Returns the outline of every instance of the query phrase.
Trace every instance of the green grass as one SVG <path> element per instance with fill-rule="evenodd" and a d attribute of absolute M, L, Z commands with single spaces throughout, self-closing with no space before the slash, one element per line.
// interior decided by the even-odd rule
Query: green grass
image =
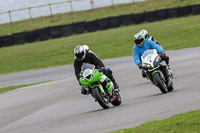
<path fill-rule="evenodd" d="M 74 59 L 74 55 L 73 50 L 76 45 L 81 44 L 87 44 L 90 48 L 93 51 L 97 54 L 100 59 L 115 58 L 113 57 L 132 56 L 133 39 L 133 35 L 138 32 L 142 29 L 147 29 L 151 35 L 155 37 L 163 47 L 166 50 L 172 50 L 184 48 L 195 47 L 200 46 L 199 40 L 200 30 L 200 15 L 194 15 L 196 16 L 191 16 L 154 22 L 152 23 L 145 23 L 137 25 L 126 26 L 122 26 L 118 28 L 90 33 L 75 35 L 63 38 L 56 39 L 40 42 L 30 43 L 22 45 L 16 45 L 9 47 L 5 47 L 0 49 L 0 63 L 1 61 L 0 70 L 0 74 L 10 73 L 15 72 L 56 66 L 64 65 L 68 64 L 72 64 Z"/>
<path fill-rule="evenodd" d="M 200 3 L 200 1 L 198 0 L 146 0 L 148 1 L 141 2 L 137 2 L 125 4 L 121 4 L 102 8 L 98 8 L 93 10 L 81 11 L 72 13 L 56 14 L 58 15 L 44 17 L 36 18 L 29 20 L 20 21 L 11 23 L 12 24 L 1 24 L 0 27 L 0 35 L 10 34 L 16 32 L 24 31 L 25 30 L 29 30 L 37 28 L 51 26 L 55 25 L 72 23 L 73 22 L 93 20 L 104 17 L 113 16 L 124 14 L 134 13 L 139 12 L 152 10 L 166 8 L 178 6 L 183 6 L 189 4 L 195 4 Z"/>
<path fill-rule="evenodd" d="M 51 80 L 49 81 L 45 81 L 36 83 L 28 84 L 23 85 L 13 86 L 4 87 L 0 88 L 0 93 L 3 93 L 13 90 L 20 88 L 34 85 L 43 83 L 48 82 L 52 81 Z"/>
<path fill-rule="evenodd" d="M 156 121 L 148 122 L 141 125 L 137 127 L 128 129 L 123 129 L 118 131 L 114 131 L 111 133 L 200 133 L 200 112 L 198 109 L 197 111 L 193 111 L 188 113 L 185 113 L 173 116 L 167 119 Z"/>

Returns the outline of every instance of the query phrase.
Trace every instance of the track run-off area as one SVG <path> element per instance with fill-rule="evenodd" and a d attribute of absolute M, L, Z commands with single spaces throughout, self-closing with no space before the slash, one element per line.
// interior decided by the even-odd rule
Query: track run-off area
<path fill-rule="evenodd" d="M 102 133 L 125 128 L 130 128 L 152 120 L 160 120 L 178 114 L 200 109 L 200 47 L 192 48 L 170 51 L 166 52 L 170 59 L 170 67 L 174 74 L 174 80 L 175 90 L 166 94 L 162 94 L 158 88 L 145 78 L 142 78 L 141 72 L 135 64 L 132 56 L 111 59 L 103 60 L 106 66 L 112 69 L 115 78 L 120 86 L 120 91 L 122 99 L 122 104 L 116 108 L 112 106 L 108 109 L 104 110 L 90 95 L 84 95 L 80 94 L 80 87 L 75 77 L 73 66 L 69 65 L 51 68 L 22 72 L 10 74 L 0 75 L 0 87 L 9 86 L 51 80 L 55 80 L 53 81 L 26 87 L 0 94 L 0 132 L 3 133 L 70 133 Z"/>

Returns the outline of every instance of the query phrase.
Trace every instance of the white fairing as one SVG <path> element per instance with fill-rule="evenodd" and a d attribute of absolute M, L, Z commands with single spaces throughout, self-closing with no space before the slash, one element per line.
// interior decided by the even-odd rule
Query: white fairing
<path fill-rule="evenodd" d="M 152 65 L 150 66 L 154 68 L 156 66 L 153 66 L 153 63 L 155 59 L 159 59 L 155 57 L 159 56 L 158 55 L 157 50 L 153 49 L 149 49 L 151 50 L 146 50 L 141 57 L 142 61 L 143 64 L 147 64 Z"/>

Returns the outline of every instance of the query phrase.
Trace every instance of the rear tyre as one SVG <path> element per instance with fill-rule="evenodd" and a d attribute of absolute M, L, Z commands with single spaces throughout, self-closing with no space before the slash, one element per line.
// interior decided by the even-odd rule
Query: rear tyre
<path fill-rule="evenodd" d="M 157 87 L 158 85 L 158 87 L 162 93 L 167 93 L 168 89 L 167 91 L 167 87 L 165 83 L 165 79 L 164 76 L 161 76 L 160 73 L 156 72 L 158 73 L 156 73 L 152 76 L 156 85 Z"/>
<path fill-rule="evenodd" d="M 107 95 L 103 95 L 98 87 L 94 87 L 96 88 L 92 89 L 92 93 L 94 97 L 95 97 L 97 101 L 101 106 L 102 108 L 107 109 L 109 108 L 109 100 Z"/>
<path fill-rule="evenodd" d="M 174 85 L 172 81 L 171 82 L 171 83 L 168 88 L 167 88 L 169 92 L 173 91 L 174 87 Z"/>
<path fill-rule="evenodd" d="M 121 104 L 122 100 L 120 94 L 118 92 L 115 94 L 116 98 L 115 101 L 111 102 L 111 103 L 113 106 L 117 106 Z"/>

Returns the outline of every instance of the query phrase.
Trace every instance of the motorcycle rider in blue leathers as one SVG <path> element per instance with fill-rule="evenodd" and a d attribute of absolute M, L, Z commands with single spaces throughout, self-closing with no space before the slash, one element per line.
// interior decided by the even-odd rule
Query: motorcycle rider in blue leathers
<path fill-rule="evenodd" d="M 133 56 L 135 64 L 140 68 L 138 69 L 142 69 L 142 64 L 141 57 L 145 50 L 146 51 L 148 49 L 156 49 L 160 55 L 163 60 L 165 60 L 166 64 L 169 65 L 169 58 L 165 53 L 162 47 L 151 40 L 144 39 L 146 38 L 142 35 L 138 33 L 134 35 L 134 39 L 135 45 L 133 48 Z M 145 77 L 146 77 L 146 73 L 145 75 L 144 71 L 142 71 L 142 76 Z"/>

